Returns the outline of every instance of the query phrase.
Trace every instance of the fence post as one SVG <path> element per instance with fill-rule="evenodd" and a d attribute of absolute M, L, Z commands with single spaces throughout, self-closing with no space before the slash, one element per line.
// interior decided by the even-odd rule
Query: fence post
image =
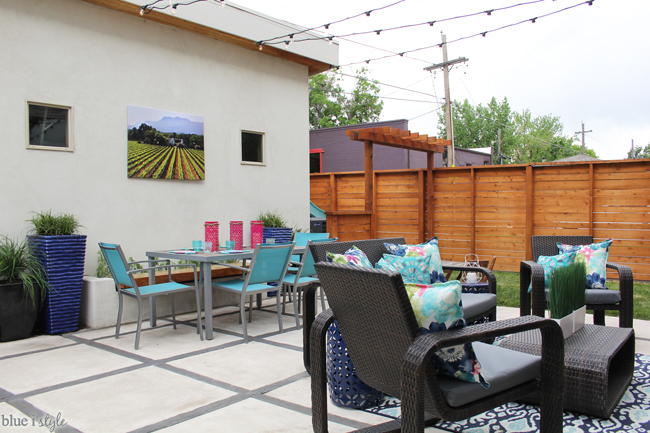
<path fill-rule="evenodd" d="M 589 167 L 589 179 L 590 183 L 589 192 L 589 210 L 588 208 L 589 216 L 589 235 L 593 237 L 594 221 L 594 164 L 590 162 Z"/>
<path fill-rule="evenodd" d="M 533 224 L 533 193 L 534 195 L 533 167 L 531 163 L 526 166 L 526 247 L 525 256 L 527 261 L 533 260 L 532 246 Z"/>
<path fill-rule="evenodd" d="M 475 197 L 475 171 L 473 167 L 470 170 L 471 194 L 470 200 L 471 212 L 471 235 L 470 242 L 471 240 L 470 250 L 472 254 L 475 254 L 476 234 L 476 220 Z"/>
<path fill-rule="evenodd" d="M 426 198 L 425 190 L 424 171 L 419 169 L 418 174 L 418 234 L 419 242 L 421 243 L 425 242 L 425 228 L 426 224 L 425 219 L 425 196 Z"/>

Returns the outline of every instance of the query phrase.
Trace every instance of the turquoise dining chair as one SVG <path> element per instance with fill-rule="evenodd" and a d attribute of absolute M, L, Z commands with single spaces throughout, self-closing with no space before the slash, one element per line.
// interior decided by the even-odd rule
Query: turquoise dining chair
<path fill-rule="evenodd" d="M 222 263 L 222 265 L 243 271 L 242 278 L 213 282 L 212 286 L 217 289 L 240 294 L 240 318 L 243 328 L 244 342 L 248 343 L 247 324 L 245 306 L 246 296 L 249 295 L 249 317 L 248 322 L 252 321 L 253 299 L 252 295 L 278 289 L 267 283 L 277 283 L 279 286 L 285 277 L 295 243 L 281 244 L 257 244 L 248 268 L 243 267 L 228 263 Z M 280 295 L 276 297 L 279 329 L 282 334 L 283 331 Z"/>
<path fill-rule="evenodd" d="M 297 232 L 294 237 L 295 247 L 302 247 L 306 246 L 309 240 L 316 240 L 325 239 L 329 238 L 329 233 L 317 233 L 301 232 Z M 290 260 L 295 263 L 300 262 L 301 258 L 299 255 L 293 255 Z M 290 272 L 294 267 L 290 268 Z"/>
<path fill-rule="evenodd" d="M 302 257 L 300 262 L 292 262 L 292 265 L 297 266 L 297 273 L 287 273 L 283 280 L 283 311 L 284 313 L 285 297 L 288 292 L 293 292 L 293 300 L 294 314 L 296 322 L 296 326 L 300 329 L 300 324 L 299 317 L 300 309 L 301 291 L 303 287 L 314 284 L 318 285 L 321 283 L 317 277 L 314 265 L 314 259 L 309 246 L 313 243 L 337 242 L 339 238 L 322 238 L 320 239 L 311 239 L 307 240 L 305 252 Z M 325 309 L 324 304 L 324 295 L 321 288 L 321 298 L 322 308 Z"/>
<path fill-rule="evenodd" d="M 203 340 L 201 317 L 201 307 L 196 265 L 192 264 L 185 264 L 179 265 L 171 264 L 169 260 L 149 260 L 133 262 L 127 262 L 120 245 L 100 242 L 99 247 L 115 282 L 119 305 L 115 337 L 119 338 L 123 306 L 123 295 L 136 299 L 138 304 L 138 317 L 135 344 L 135 349 L 138 350 L 141 332 L 143 311 L 143 299 L 148 299 L 152 297 L 166 295 L 170 295 L 173 329 L 176 329 L 174 302 L 173 295 L 179 292 L 193 290 L 196 296 L 197 314 L 197 331 L 200 335 L 200 339 Z M 167 282 L 139 287 L 133 277 L 133 272 L 154 271 L 158 269 L 167 269 L 169 281 Z M 189 286 L 172 281 L 171 269 L 178 267 L 192 267 L 194 271 L 194 286 Z M 149 266 L 145 268 L 130 271 L 130 265 L 137 263 L 156 263 L 158 262 L 166 262 L 166 264 L 157 266 Z"/>

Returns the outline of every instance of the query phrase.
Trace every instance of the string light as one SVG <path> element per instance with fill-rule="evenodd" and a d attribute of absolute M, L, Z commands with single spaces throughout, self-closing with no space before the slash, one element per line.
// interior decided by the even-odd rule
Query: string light
<path fill-rule="evenodd" d="M 263 49 L 263 43 L 259 43 L 257 44 L 258 46 L 259 51 L 262 51 Z"/>
<path fill-rule="evenodd" d="M 169 4 L 165 4 L 164 6 L 156 6 L 156 4 L 165 0 L 157 0 L 153 2 L 142 6 L 139 12 L 140 16 L 150 13 L 153 9 L 159 10 L 163 10 L 171 8 L 172 14 L 176 15 L 175 14 L 178 6 L 186 6 L 201 2 L 207 2 L 212 0 L 191 0 L 183 2 L 174 3 L 174 0 L 169 0 Z M 225 6 L 226 0 L 215 0 L 221 7 Z"/>
<path fill-rule="evenodd" d="M 396 5 L 405 1 L 406 0 L 399 0 L 391 4 L 373 9 L 369 11 L 364 12 L 345 18 L 325 24 L 303 30 L 295 33 L 296 34 L 300 34 L 304 33 L 321 28 L 329 29 L 329 26 L 353 19 L 361 16 L 365 15 L 369 16 L 370 12 L 382 10 Z M 273 41 L 280 40 L 289 35 L 285 35 L 279 36 L 261 41 L 260 42 L 270 43 L 268 42 Z M 275 42 L 280 43 L 281 42 Z"/>
<path fill-rule="evenodd" d="M 527 19 L 521 21 L 486 31 L 467 36 L 461 37 L 457 39 L 445 42 L 445 44 L 453 43 L 479 36 L 485 37 L 487 33 L 491 33 L 508 28 L 516 26 L 521 24 L 530 22 L 532 19 Z M 544 18 L 583 5 L 588 4 L 595 0 L 588 0 L 583 2 L 554 11 L 547 14 L 536 17 L 535 20 L 539 20 L 540 18 Z M 367 60 L 349 63 L 345 65 L 339 65 L 343 67 L 364 63 L 368 64 L 371 61 L 380 60 L 402 55 L 399 53 L 392 54 Z M 401 54 L 407 53 L 411 53 L 436 47 L 442 48 L 443 43 L 432 45 L 411 50 L 405 51 Z M 303 40 L 298 40 L 297 43 Z"/>
<path fill-rule="evenodd" d="M 345 34 L 336 36 L 341 38 L 345 37 L 363 35 L 385 31 L 389 31 L 415 27 L 428 25 L 432 27 L 435 22 L 443 22 L 455 20 L 477 16 L 486 13 L 490 15 L 495 11 L 500 11 L 538 3 L 545 1 L 546 0 L 532 0 L 530 1 L 516 4 L 499 8 L 492 9 L 488 11 L 481 11 L 437 20 L 399 26 L 378 30 L 374 30 Z M 268 44 L 281 43 L 281 39 L 290 35 L 285 35 L 262 40 Z M 328 38 L 327 37 L 320 37 L 304 38 L 296 41 L 296 42 L 316 40 L 322 40 Z M 337 21 L 336 23 L 348 20 L 363 15 L 367 14 L 373 10 Z M 305 32 L 323 27 L 328 28 L 331 23 L 326 25 L 311 28 L 294 34 L 300 34 Z M 394 3 L 385 7 L 388 7 L 392 6 L 398 3 Z"/>

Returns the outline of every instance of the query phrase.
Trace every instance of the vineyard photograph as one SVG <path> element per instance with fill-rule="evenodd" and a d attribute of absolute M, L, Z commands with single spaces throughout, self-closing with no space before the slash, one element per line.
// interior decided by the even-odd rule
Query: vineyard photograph
<path fill-rule="evenodd" d="M 189 180 L 205 180 L 203 126 L 203 117 L 199 116 L 133 106 L 128 106 L 128 178 L 137 178 L 170 179 Z"/>

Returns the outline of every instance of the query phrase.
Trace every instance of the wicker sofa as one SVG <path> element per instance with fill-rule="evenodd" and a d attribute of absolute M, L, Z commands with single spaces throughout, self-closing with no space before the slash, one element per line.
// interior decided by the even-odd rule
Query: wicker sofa
<path fill-rule="evenodd" d="M 474 294 L 467 293 L 462 295 L 463 309 L 467 322 L 472 322 L 487 315 L 490 321 L 496 321 L 496 297 L 497 289 L 495 276 L 489 269 L 463 266 L 443 266 L 443 270 L 480 272 L 485 275 L 488 281 L 488 293 Z M 312 244 L 310 248 L 315 262 L 326 262 L 326 252 L 342 254 L 355 245 L 364 252 L 373 266 L 382 258 L 383 254 L 388 252 L 383 243 L 407 244 L 403 237 L 391 238 L 349 241 L 321 244 Z M 311 327 L 316 315 L 316 308 L 315 297 L 318 286 L 314 285 L 305 290 L 303 301 L 303 335 L 304 359 L 305 367 L 309 372 L 309 344 Z"/>

